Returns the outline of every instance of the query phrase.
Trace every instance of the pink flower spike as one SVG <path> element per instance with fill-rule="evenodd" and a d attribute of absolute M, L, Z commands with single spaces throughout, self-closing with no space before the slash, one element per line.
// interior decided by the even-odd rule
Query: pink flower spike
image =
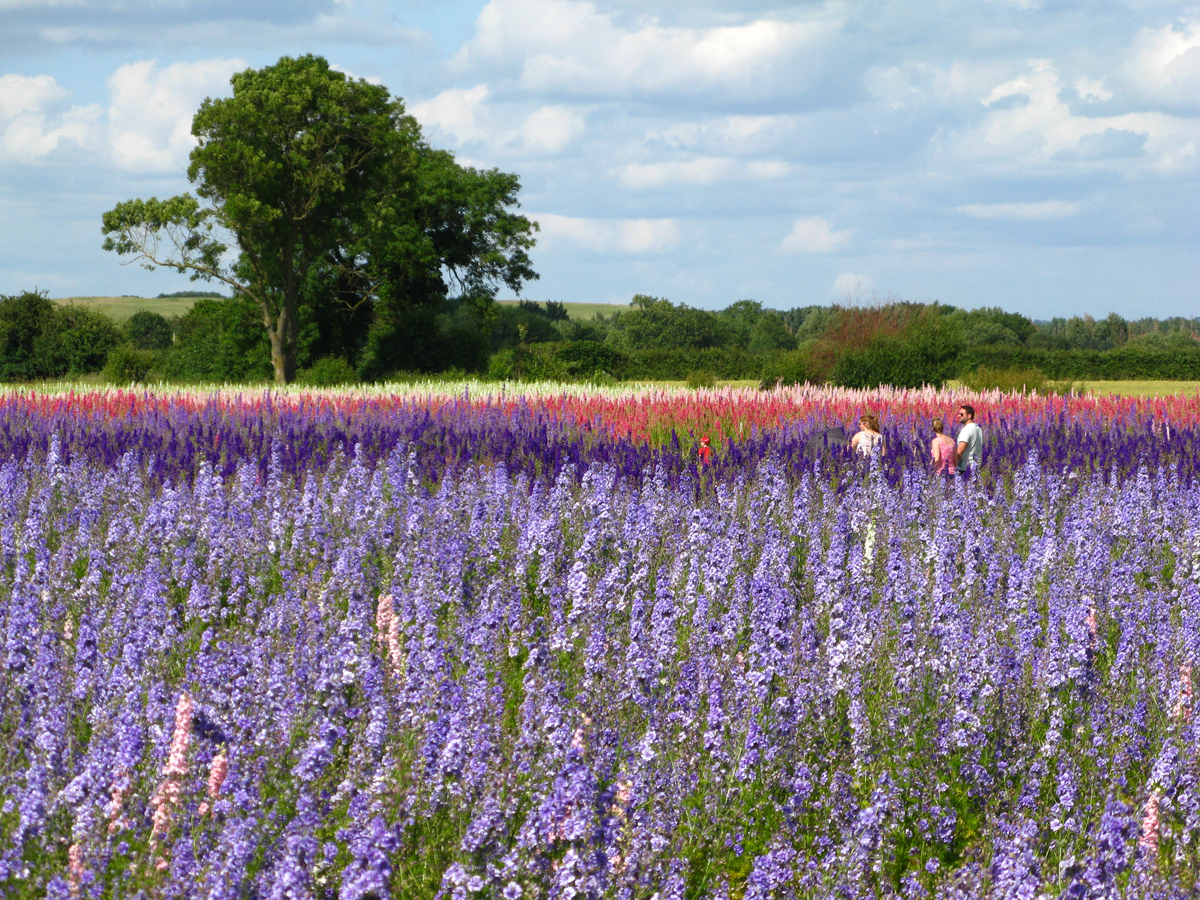
<path fill-rule="evenodd" d="M 389 663 L 393 673 L 398 676 L 402 673 L 403 665 L 399 635 L 399 620 L 395 613 L 394 602 L 392 595 L 386 594 L 379 598 L 376 617 L 377 639 L 385 648 Z"/>
<path fill-rule="evenodd" d="M 223 748 L 212 761 L 207 784 L 207 793 L 209 798 L 214 800 L 219 796 L 221 788 L 229 770 L 229 763 L 226 753 Z"/>
<path fill-rule="evenodd" d="M 69 890 L 72 896 L 78 896 L 84 873 L 82 854 L 82 849 L 77 842 L 71 845 L 68 851 L 68 867 L 67 878 Z"/>
<path fill-rule="evenodd" d="M 187 772 L 187 754 L 194 710 L 194 705 L 189 693 L 183 692 L 176 704 L 175 724 L 167 762 L 163 771 L 163 780 L 149 802 L 154 811 L 151 837 L 152 845 L 156 838 L 169 830 L 175 808 L 179 802 L 182 791 L 182 782 Z"/>
<path fill-rule="evenodd" d="M 1161 790 L 1155 789 L 1151 794 L 1146 803 L 1139 841 L 1139 845 L 1145 848 L 1148 854 L 1152 856 L 1156 853 L 1160 834 L 1159 809 L 1161 798 Z"/>

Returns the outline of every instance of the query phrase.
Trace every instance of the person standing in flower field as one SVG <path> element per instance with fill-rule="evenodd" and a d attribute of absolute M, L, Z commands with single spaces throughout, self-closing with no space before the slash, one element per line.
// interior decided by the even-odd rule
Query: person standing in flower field
<path fill-rule="evenodd" d="M 711 442 L 710 437 L 706 435 L 701 438 L 698 453 L 701 466 L 707 466 L 711 464 L 712 460 Z"/>
<path fill-rule="evenodd" d="M 974 422 L 975 410 L 972 405 L 964 404 L 958 408 L 957 419 L 961 426 L 957 436 L 957 471 L 962 478 L 970 478 L 982 462 L 982 429 Z"/>
<path fill-rule="evenodd" d="M 868 412 L 860 416 L 859 421 L 860 431 L 853 436 L 850 442 L 850 448 L 861 456 L 866 457 L 882 453 L 883 449 L 883 437 L 880 432 L 878 418 L 872 413 Z"/>
<path fill-rule="evenodd" d="M 944 420 L 938 417 L 931 420 L 931 425 L 934 436 L 930 448 L 934 474 L 950 479 L 954 476 L 956 468 L 957 451 L 954 439 L 944 433 Z"/>

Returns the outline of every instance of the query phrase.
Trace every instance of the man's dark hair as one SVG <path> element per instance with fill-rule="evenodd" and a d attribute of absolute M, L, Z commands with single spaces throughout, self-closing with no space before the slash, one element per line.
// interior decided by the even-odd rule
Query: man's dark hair
<path fill-rule="evenodd" d="M 974 407 L 968 404 L 961 404 L 960 409 L 964 410 L 968 415 L 972 420 L 975 415 L 975 411 Z"/>

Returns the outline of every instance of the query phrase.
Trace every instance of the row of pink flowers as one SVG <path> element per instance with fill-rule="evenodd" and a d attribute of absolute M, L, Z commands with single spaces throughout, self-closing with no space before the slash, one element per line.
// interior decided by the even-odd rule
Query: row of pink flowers
<path fill-rule="evenodd" d="M 977 420 L 986 425 L 1017 419 L 1040 421 L 1154 421 L 1163 426 L 1200 424 L 1200 395 L 1127 398 L 1096 394 L 1048 395 L 925 389 L 905 390 L 887 388 L 865 391 L 806 385 L 767 391 L 739 388 L 692 391 L 677 389 L 624 387 L 612 389 L 590 389 L 564 385 L 510 386 L 480 384 L 433 383 L 422 386 L 399 386 L 340 391 L 145 391 L 107 390 L 46 393 L 18 391 L 0 395 L 0 412 L 16 407 L 29 414 L 48 415 L 68 409 L 107 418 L 150 414 L 167 404 L 198 409 L 238 409 L 269 414 L 272 409 L 300 410 L 315 416 L 331 413 L 348 418 L 363 412 L 403 408 L 514 411 L 531 409 L 555 419 L 570 419 L 585 428 L 600 428 L 637 438 L 655 437 L 670 431 L 705 431 L 716 437 L 735 437 L 812 416 L 829 422 L 850 423 L 868 409 L 886 420 L 950 416 L 961 402 L 978 407 Z"/>

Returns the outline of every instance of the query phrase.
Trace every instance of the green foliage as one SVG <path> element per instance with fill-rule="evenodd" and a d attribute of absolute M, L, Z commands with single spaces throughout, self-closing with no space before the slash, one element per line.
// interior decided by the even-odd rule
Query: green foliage
<path fill-rule="evenodd" d="M 556 326 L 561 340 L 571 342 L 591 342 L 598 343 L 606 341 L 609 331 L 608 321 L 601 315 L 589 321 L 578 321 L 570 320 L 557 322 Z"/>
<path fill-rule="evenodd" d="M 16 295 L 0 297 L 0 377 L 7 381 L 40 379 L 60 375 L 66 370 L 58 370 L 58 360 L 53 352 L 58 310 L 55 304 L 47 298 L 44 292 L 26 291 Z"/>
<path fill-rule="evenodd" d="M 342 357 L 356 365 L 361 359 L 367 340 L 367 333 L 373 322 L 374 313 L 370 304 L 362 302 L 350 283 L 332 267 L 323 264 L 312 267 L 301 287 L 296 319 L 298 325 L 297 348 L 297 365 L 301 368 L 311 367 L 318 359 L 329 357 Z"/>
<path fill-rule="evenodd" d="M 1170 333 L 1148 333 L 1139 335 L 1129 339 L 1126 345 L 1129 349 L 1150 353 L 1179 353 L 1184 354 L 1193 353 L 1200 349 L 1200 345 L 1194 335 L 1180 331 Z"/>
<path fill-rule="evenodd" d="M 341 357 L 325 357 L 314 362 L 312 366 L 300 372 L 297 378 L 297 383 L 307 386 L 316 387 L 332 387 L 358 383 L 359 379 L 356 369 L 345 359 Z"/>
<path fill-rule="evenodd" d="M 491 347 L 492 353 L 501 349 L 515 347 L 520 343 L 539 343 L 558 340 L 559 332 L 549 318 L 545 317 L 536 304 L 527 305 L 524 301 L 518 306 L 500 306 L 491 322 Z"/>
<path fill-rule="evenodd" d="M 727 322 L 709 312 L 682 305 L 676 306 L 668 300 L 638 294 L 631 302 L 633 309 L 613 316 L 609 338 L 617 348 L 627 351 L 650 350 L 695 350 L 725 346 L 730 342 L 731 330 Z"/>
<path fill-rule="evenodd" d="M 80 306 L 57 306 L 44 293 L 27 291 L 17 295 L 0 298 L 0 378 L 11 381 L 59 377 L 97 372 L 102 368 L 109 351 L 119 343 L 120 335 L 112 320 L 102 314 Z"/>
<path fill-rule="evenodd" d="M 594 379 L 602 373 L 612 379 L 620 379 L 624 377 L 629 365 L 629 359 L 625 354 L 608 345 L 593 341 L 583 341 L 561 344 L 555 347 L 555 355 L 562 364 L 568 376 L 574 379 Z"/>
<path fill-rule="evenodd" d="M 812 342 L 807 342 L 804 346 L 795 351 L 775 355 L 764 365 L 759 388 L 767 390 L 780 386 L 789 386 L 822 380 L 814 372 L 812 365 L 811 350 Z"/>
<path fill-rule="evenodd" d="M 704 389 L 716 387 L 717 381 L 716 375 L 712 371 L 700 369 L 689 371 L 686 376 L 685 381 L 686 386 L 691 389 Z"/>
<path fill-rule="evenodd" d="M 749 338 L 748 349 L 751 353 L 758 354 L 774 351 L 791 350 L 795 349 L 797 345 L 796 338 L 788 331 L 782 316 L 773 312 L 768 312 L 758 318 L 751 329 Z"/>
<path fill-rule="evenodd" d="M 440 312 L 422 306 L 398 310 L 388 317 L 376 320 L 371 326 L 358 368 L 360 378 L 364 381 L 382 381 L 397 372 L 433 373 L 453 369 L 474 373 L 486 372 L 488 364 L 489 337 L 485 321 L 473 304 L 448 302 Z"/>
<path fill-rule="evenodd" d="M 1023 344 L 1036 332 L 1036 326 L 1030 319 L 1017 313 L 1009 313 L 997 307 L 981 308 L 969 311 L 955 310 L 949 313 L 950 319 L 960 326 L 963 332 L 962 337 L 965 345 Z"/>
<path fill-rule="evenodd" d="M 526 345 L 500 350 L 490 358 L 488 370 L 489 377 L 496 380 L 537 380 L 582 381 L 590 383 L 614 383 L 625 377 L 629 364 L 627 355 L 607 345 L 589 340 L 571 343 L 563 342 Z"/>
<path fill-rule="evenodd" d="M 956 358 L 960 348 L 961 334 L 953 322 L 934 308 L 920 311 L 899 333 L 880 332 L 863 347 L 847 350 L 838 357 L 831 375 L 832 382 L 843 387 L 869 388 L 884 384 L 900 387 L 916 388 L 926 384 L 940 387 L 954 374 Z"/>
<path fill-rule="evenodd" d="M 187 290 L 168 293 L 161 293 L 156 295 L 156 299 L 181 299 L 200 298 L 223 299 L 227 298 L 222 293 L 214 291 Z"/>
<path fill-rule="evenodd" d="M 172 346 L 173 330 L 169 321 L 162 315 L 146 310 L 138 310 L 125 322 L 123 330 L 125 340 L 135 348 L 142 350 L 164 350 Z"/>
<path fill-rule="evenodd" d="M 505 381 L 568 381 L 572 379 L 564 362 L 558 358 L 553 345 L 547 344 L 537 344 L 505 349 L 493 354 L 489 360 L 487 373 L 490 379 Z"/>
<path fill-rule="evenodd" d="M 142 349 L 128 345 L 121 345 L 114 348 L 109 352 L 101 375 L 106 383 L 116 385 L 127 385 L 133 383 L 148 383 L 159 366 L 159 354 L 152 350 Z"/>
<path fill-rule="evenodd" d="M 742 349 L 748 348 L 752 330 L 759 319 L 765 314 L 760 302 L 753 300 L 740 300 L 716 314 L 727 332 L 725 345 Z"/>
<path fill-rule="evenodd" d="M 1070 350 L 1105 350 L 1119 348 L 1144 336 L 1179 336 L 1183 339 L 1195 339 L 1200 333 L 1200 318 L 1169 317 L 1163 320 L 1148 318 L 1128 321 L 1116 313 L 1109 313 L 1104 319 L 1096 320 L 1089 315 L 1067 318 L 1057 317 L 1045 322 L 1036 323 L 1037 331 L 1027 342 L 1030 347 Z"/>
<path fill-rule="evenodd" d="M 120 333 L 115 324 L 107 315 L 81 306 L 65 306 L 58 309 L 56 336 L 57 353 L 62 361 L 64 373 L 71 376 L 100 371 L 103 367 L 109 352 L 121 342 Z"/>
<path fill-rule="evenodd" d="M 792 309 L 782 314 L 785 325 L 794 336 L 798 345 L 803 342 L 821 337 L 827 331 L 836 315 L 836 307 L 812 306 L 806 306 Z"/>
<path fill-rule="evenodd" d="M 1179 338 L 1157 345 L 1159 339 L 1151 337 L 1144 341 L 1131 340 L 1126 346 L 1103 351 L 1095 350 L 1054 350 L 995 346 L 967 348 L 961 354 L 958 363 L 959 373 L 970 373 L 982 366 L 1005 370 L 1039 369 L 1048 379 L 1060 382 L 1107 380 L 1200 380 L 1200 347 L 1193 342 L 1184 345 Z"/>
<path fill-rule="evenodd" d="M 178 322 L 176 340 L 163 359 L 164 375 L 170 380 L 186 382 L 230 382 L 267 380 L 271 375 L 270 359 L 266 351 L 266 334 L 254 325 L 261 315 L 254 303 L 240 296 L 226 300 L 201 299 Z"/>
<path fill-rule="evenodd" d="M 565 304 L 557 301 L 547 301 L 544 306 L 534 301 L 522 299 L 518 301 L 517 308 L 524 311 L 543 318 L 551 322 L 564 322 L 569 321 L 569 315 Z"/>
<path fill-rule="evenodd" d="M 629 380 L 684 380 L 688 372 L 701 369 L 710 371 L 720 380 L 762 379 L 764 369 L 773 363 L 774 354 L 755 355 L 745 351 L 720 347 L 695 350 L 662 350 L 654 349 L 629 352 L 625 378 Z"/>

